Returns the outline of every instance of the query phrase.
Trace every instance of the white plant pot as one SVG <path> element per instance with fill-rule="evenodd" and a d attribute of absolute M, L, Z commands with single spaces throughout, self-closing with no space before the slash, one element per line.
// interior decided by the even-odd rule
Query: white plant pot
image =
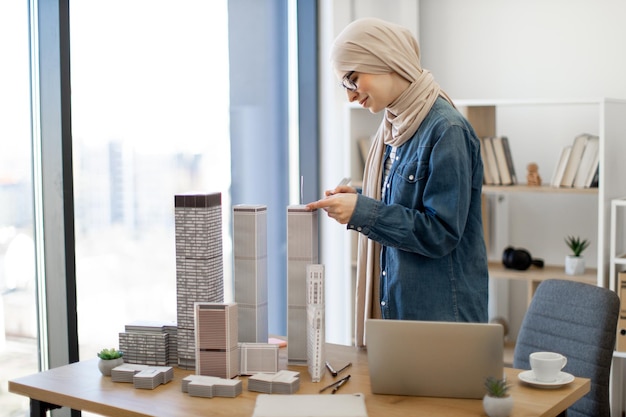
<path fill-rule="evenodd" d="M 513 405 L 513 397 L 510 395 L 506 397 L 492 397 L 486 394 L 483 398 L 483 406 L 484 410 L 489 417 L 508 417 L 512 411 Z"/>
<path fill-rule="evenodd" d="M 584 274 L 585 270 L 585 261 L 584 257 L 580 256 L 577 257 L 572 255 L 568 255 L 565 259 L 565 273 L 568 275 L 580 275 Z"/>
<path fill-rule="evenodd" d="M 116 367 L 121 365 L 124 363 L 123 358 L 119 358 L 115 359 L 107 360 L 99 359 L 98 363 L 98 367 L 103 376 L 111 376 L 111 370 Z"/>

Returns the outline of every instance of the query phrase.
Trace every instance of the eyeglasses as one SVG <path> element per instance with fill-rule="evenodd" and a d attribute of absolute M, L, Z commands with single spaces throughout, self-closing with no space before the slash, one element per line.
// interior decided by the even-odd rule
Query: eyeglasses
<path fill-rule="evenodd" d="M 358 87 L 356 83 L 351 78 L 355 71 L 351 71 L 347 73 L 346 73 L 342 79 L 341 84 L 342 87 L 349 91 L 354 92 L 356 91 Z"/>

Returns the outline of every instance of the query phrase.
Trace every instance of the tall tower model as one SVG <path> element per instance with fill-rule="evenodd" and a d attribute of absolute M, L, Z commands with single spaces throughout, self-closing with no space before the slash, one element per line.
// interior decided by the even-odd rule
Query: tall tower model
<path fill-rule="evenodd" d="M 241 343 L 249 342 L 268 343 L 268 289 L 267 276 L 268 272 L 267 255 L 267 207 L 263 205 L 235 205 L 233 209 L 234 293 L 234 300 L 238 304 L 239 322 L 238 328 L 239 333 L 238 338 Z"/>
<path fill-rule="evenodd" d="M 239 355 L 237 337 L 237 303 L 206 303 L 196 302 L 195 307 L 195 321 L 196 331 L 195 335 L 196 357 L 196 364 L 195 371 L 196 375 L 212 376 L 229 379 L 239 375 Z"/>
<path fill-rule="evenodd" d="M 195 369 L 194 308 L 195 302 L 211 302 L 222 303 L 224 299 L 223 275 L 222 233 L 221 192 L 203 195 L 175 195 L 176 277 L 177 287 L 178 367 L 185 369 Z"/>
<path fill-rule="evenodd" d="M 318 264 L 318 218 L 317 211 L 308 211 L 304 205 L 292 205 L 287 207 L 287 304 L 288 310 L 287 315 L 288 363 L 302 364 L 307 362 L 307 341 L 306 280 L 307 264 Z"/>
<path fill-rule="evenodd" d="M 313 382 L 319 382 L 323 376 L 325 371 L 325 353 L 324 349 L 325 339 L 325 320 L 324 283 L 325 277 L 324 266 L 320 264 L 311 264 L 307 266 L 306 286 L 307 288 L 307 330 L 308 334 L 307 341 L 307 360 L 309 373 Z"/>

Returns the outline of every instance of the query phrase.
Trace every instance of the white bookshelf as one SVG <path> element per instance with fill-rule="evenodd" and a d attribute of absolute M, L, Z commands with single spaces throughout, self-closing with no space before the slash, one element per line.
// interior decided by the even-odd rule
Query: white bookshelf
<path fill-rule="evenodd" d="M 610 258 L 609 283 L 612 290 L 616 291 L 618 272 L 626 271 L 626 197 L 613 199 L 611 202 L 610 233 Z"/>
<path fill-rule="evenodd" d="M 626 197 L 613 199 L 611 202 L 610 233 L 610 258 L 609 281 L 611 289 L 617 291 L 624 303 L 623 295 L 624 291 L 617 287 L 618 281 L 618 273 L 626 270 Z M 626 409 L 626 399 L 623 394 L 626 388 L 626 352 L 616 350 L 614 354 L 613 369 L 611 381 L 611 390 L 612 402 L 611 411 L 612 415 L 621 415 Z M 620 324 L 618 321 L 618 332 L 620 328 Z"/>
<path fill-rule="evenodd" d="M 508 230 L 492 230 L 493 236 L 504 235 L 509 244 L 528 248 L 533 256 L 545 259 L 547 265 L 562 266 L 567 250 L 562 238 L 572 234 L 589 239 L 593 244 L 585 253 L 588 268 L 596 271 L 596 285 L 613 288 L 609 278 L 609 212 L 611 199 L 626 195 L 626 166 L 622 159 L 626 152 L 626 100 L 600 98 L 585 100 L 459 100 L 455 102 L 466 115 L 480 136 L 504 135 L 509 137 L 518 180 L 521 185 L 509 187 L 490 186 L 484 188 L 486 193 L 509 199 Z M 529 162 L 538 162 L 543 184 L 548 184 L 562 147 L 572 144 L 574 137 L 581 133 L 592 133 L 600 138 L 600 185 L 595 189 L 554 188 L 548 185 L 538 188 L 525 186 L 526 166 Z M 503 248 L 491 248 L 493 257 L 500 254 Z M 526 272 L 542 275 L 542 270 L 534 269 Z"/>

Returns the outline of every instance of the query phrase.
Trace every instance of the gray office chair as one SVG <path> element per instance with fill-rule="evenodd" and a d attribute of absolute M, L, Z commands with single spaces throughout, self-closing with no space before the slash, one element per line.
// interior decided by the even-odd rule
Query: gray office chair
<path fill-rule="evenodd" d="M 610 416 L 609 389 L 610 372 L 616 336 L 616 328 L 620 305 L 619 298 L 616 293 L 608 289 L 573 281 L 552 279 L 542 282 L 536 290 L 522 323 L 515 347 L 513 367 L 523 369 L 530 369 L 529 354 L 536 351 L 554 351 L 565 355 L 568 360 L 563 371 L 578 377 L 585 377 L 591 380 L 590 392 L 570 407 L 566 412 L 568 417 L 597 417 Z"/>

